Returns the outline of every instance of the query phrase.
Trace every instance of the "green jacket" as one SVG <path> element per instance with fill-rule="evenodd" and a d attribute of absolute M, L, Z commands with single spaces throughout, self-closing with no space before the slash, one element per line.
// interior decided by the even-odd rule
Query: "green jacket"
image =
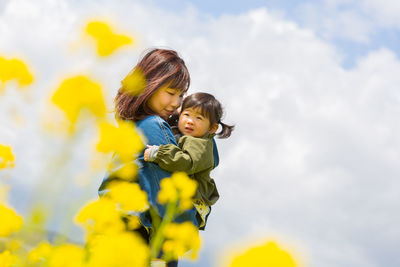
<path fill-rule="evenodd" d="M 178 146 L 172 144 L 160 145 L 156 154 L 150 157 L 149 160 L 155 162 L 163 169 L 170 172 L 175 172 L 179 171 L 186 172 L 189 176 L 197 181 L 198 187 L 194 199 L 201 199 L 205 204 L 210 206 L 216 203 L 219 198 L 219 194 L 214 181 L 210 176 L 210 172 L 214 168 L 213 147 L 213 138 L 216 134 L 209 134 L 202 138 L 198 138 L 190 136 L 182 136 L 178 142 Z"/>

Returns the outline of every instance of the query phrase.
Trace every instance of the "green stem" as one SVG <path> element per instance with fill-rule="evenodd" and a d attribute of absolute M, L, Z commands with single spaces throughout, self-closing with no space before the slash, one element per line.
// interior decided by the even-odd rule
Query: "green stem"
<path fill-rule="evenodd" d="M 164 230 L 166 226 L 172 222 L 175 217 L 177 208 L 177 204 L 178 200 L 171 202 L 170 201 L 167 205 L 166 212 L 163 219 L 162 219 L 161 223 L 158 227 L 154 229 L 154 237 L 152 237 L 150 242 L 151 254 L 151 259 L 156 258 L 159 256 L 163 242 L 164 242 Z"/>

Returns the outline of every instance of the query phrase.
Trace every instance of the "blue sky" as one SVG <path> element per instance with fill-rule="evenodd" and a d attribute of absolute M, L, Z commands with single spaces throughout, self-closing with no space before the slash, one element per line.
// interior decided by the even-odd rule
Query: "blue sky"
<path fill-rule="evenodd" d="M 189 92 L 206 91 L 215 95 L 224 105 L 226 112 L 225 122 L 237 124 L 230 139 L 217 141 L 220 154 L 220 165 L 212 172 L 222 198 L 214 206 L 206 231 L 202 235 L 204 245 L 199 263 L 182 263 L 182 267 L 219 266 L 215 263 L 227 249 L 239 247 L 250 241 L 276 240 L 298 257 L 304 266 L 317 267 L 375 267 L 400 265 L 397 249 L 400 245 L 399 189 L 400 185 L 400 137 L 399 53 L 400 3 L 396 0 L 379 1 L 375 0 L 274 1 L 200 1 L 182 5 L 179 1 L 103 0 L 62 1 L 42 0 L 8 0 L 0 3 L 0 55 L 22 57 L 34 70 L 36 82 L 23 93 L 10 86 L 0 97 L 0 143 L 11 145 L 16 153 L 16 166 L 7 181 L 12 185 L 10 204 L 22 213 L 26 213 L 30 203 L 37 201 L 52 203 L 57 213 L 53 216 L 70 222 L 79 205 L 94 197 L 103 173 L 86 174 L 94 132 L 84 132 L 76 142 L 68 146 L 70 157 L 62 170 L 46 173 L 46 163 L 57 157 L 68 144 L 43 132 L 43 119 L 48 113 L 47 98 L 65 75 L 86 74 L 102 84 L 112 118 L 112 100 L 122 79 L 131 69 L 144 49 L 161 46 L 176 49 L 185 60 L 191 74 L 191 87 Z M 106 59 L 97 58 L 91 46 L 81 40 L 81 31 L 87 20 L 94 17 L 110 21 L 119 31 L 134 34 L 137 46 L 125 49 Z M 54 231 L 63 231 L 59 221 L 49 225 Z M 39 194 L 34 190 L 44 184 L 47 189 Z M 76 237 L 80 232 L 75 229 L 71 236 Z M 85 190 L 77 185 L 86 183 Z M 72 208 L 66 215 L 65 206 Z"/>

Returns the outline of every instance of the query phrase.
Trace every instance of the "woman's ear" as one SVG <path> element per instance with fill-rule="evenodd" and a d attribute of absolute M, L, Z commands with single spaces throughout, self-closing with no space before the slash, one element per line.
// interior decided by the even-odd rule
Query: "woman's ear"
<path fill-rule="evenodd" d="M 209 133 L 211 134 L 214 134 L 218 129 L 218 124 L 214 124 L 211 126 L 210 127 Z"/>

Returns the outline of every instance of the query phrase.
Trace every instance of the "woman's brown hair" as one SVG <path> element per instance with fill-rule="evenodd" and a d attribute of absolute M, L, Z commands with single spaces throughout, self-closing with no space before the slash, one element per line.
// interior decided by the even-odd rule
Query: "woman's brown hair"
<path fill-rule="evenodd" d="M 182 113 L 186 108 L 191 108 L 195 109 L 199 108 L 203 116 L 209 119 L 211 125 L 217 124 L 221 125 L 222 129 L 217 135 L 220 138 L 228 138 L 231 134 L 234 129 L 234 125 L 229 125 L 222 122 L 221 120 L 223 116 L 223 109 L 221 104 L 213 95 L 206 93 L 201 92 L 195 93 L 190 95 L 185 98 L 182 104 L 181 111 Z"/>
<path fill-rule="evenodd" d="M 154 92 L 162 86 L 167 85 L 172 88 L 181 90 L 184 94 L 188 90 L 190 83 L 190 75 L 184 62 L 174 50 L 162 49 L 152 49 L 144 55 L 144 56 L 137 64 L 128 75 L 132 75 L 133 72 L 138 69 L 142 72 L 146 79 L 146 86 L 143 92 L 136 96 L 132 94 L 122 86 L 119 90 L 114 100 L 116 112 L 116 117 L 120 119 L 127 120 L 137 121 L 142 119 L 149 115 L 158 115 L 147 106 L 147 102 Z"/>

